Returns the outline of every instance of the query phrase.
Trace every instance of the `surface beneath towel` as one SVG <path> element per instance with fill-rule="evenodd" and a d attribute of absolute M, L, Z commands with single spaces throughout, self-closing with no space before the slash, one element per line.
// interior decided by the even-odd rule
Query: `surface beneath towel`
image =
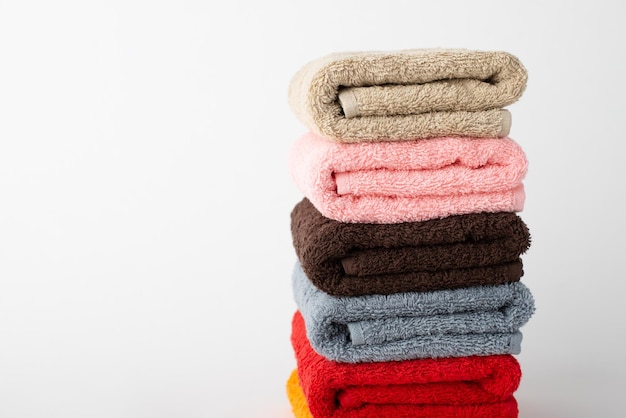
<path fill-rule="evenodd" d="M 392 141 L 443 136 L 500 137 L 508 135 L 511 124 L 511 115 L 504 107 L 516 102 L 526 88 L 527 73 L 520 61 L 510 53 L 499 51 L 482 51 L 455 49 L 419 49 L 421 50 L 341 52 L 321 57 L 306 64 L 293 77 L 289 86 L 289 104 L 296 116 L 312 131 L 333 141 L 348 142 Z"/>
<path fill-rule="evenodd" d="M 417 292 L 483 285 L 493 285 L 520 280 L 523 273 L 521 255 L 530 247 L 530 234 L 525 224 L 517 214 L 510 212 L 464 214 L 418 222 L 387 224 L 343 223 L 325 217 L 305 198 L 293 207 L 291 215 L 291 231 L 294 248 L 304 271 L 315 286 L 327 293 L 337 296 L 355 296 L 371 294 L 387 294 L 403 292 Z"/>
<path fill-rule="evenodd" d="M 343 222 L 376 223 L 390 223 L 419 221 L 457 214 L 484 212 L 518 212 L 523 210 L 524 198 L 523 180 L 527 171 L 527 159 L 521 147 L 510 138 L 460 138 L 446 137 L 415 141 L 348 144 L 332 143 L 310 132 L 295 140 L 289 152 L 289 170 L 293 182 L 324 216 Z"/>
<path fill-rule="evenodd" d="M 369 418 L 392 417 L 471 417 L 489 418 L 517 416 L 517 404 L 513 395 L 520 383 L 521 371 L 517 361 L 512 355 L 477 356 L 437 359 L 431 358 L 416 360 L 351 364 L 329 361 L 315 352 L 307 340 L 304 321 L 301 316 L 297 315 L 293 319 L 291 339 L 297 361 L 297 370 L 293 372 L 287 384 L 287 390 L 295 415 L 299 417 L 332 417 Z"/>
<path fill-rule="evenodd" d="M 354 297 L 338 297 L 327 294 L 316 288 L 305 275 L 297 261 L 293 271 L 292 282 L 294 298 L 299 312 L 295 315 L 302 315 L 306 323 L 307 334 L 312 346 L 318 353 L 331 360 L 350 363 L 380 361 L 389 361 L 421 358 L 460 357 L 473 355 L 520 354 L 522 335 L 519 330 L 530 318 L 534 312 L 534 300 L 529 290 L 521 282 L 517 282 L 494 286 L 484 286 L 427 292 L 398 293 L 389 295 L 373 295 Z"/>

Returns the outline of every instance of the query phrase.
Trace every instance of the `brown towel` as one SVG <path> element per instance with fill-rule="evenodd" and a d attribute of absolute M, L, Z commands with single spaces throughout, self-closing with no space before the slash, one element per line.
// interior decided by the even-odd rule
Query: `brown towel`
<path fill-rule="evenodd" d="M 325 217 L 305 198 L 294 207 L 291 216 L 291 226 L 293 242 L 296 253 L 304 271 L 313 284 L 326 293 L 337 296 L 355 296 L 373 294 L 389 294 L 401 292 L 420 292 L 483 285 L 496 285 L 520 280 L 523 273 L 520 256 L 530 247 L 530 235 L 527 227 L 518 215 L 512 212 L 478 213 L 451 216 L 427 221 L 391 224 L 343 223 Z"/>
<path fill-rule="evenodd" d="M 289 102 L 293 111 L 308 128 L 319 135 L 338 142 L 354 142 L 404 140 L 445 136 L 502 137 L 509 134 L 511 122 L 510 114 L 504 107 L 517 101 L 526 87 L 527 72 L 516 57 L 506 52 L 436 49 L 423 49 L 392 52 L 348 52 L 331 54 L 308 63 L 295 74 L 289 86 Z"/>

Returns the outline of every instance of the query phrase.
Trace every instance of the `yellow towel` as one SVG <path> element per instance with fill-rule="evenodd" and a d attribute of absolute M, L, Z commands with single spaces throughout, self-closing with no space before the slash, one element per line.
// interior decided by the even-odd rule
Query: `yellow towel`
<path fill-rule="evenodd" d="M 289 398 L 294 414 L 296 418 L 313 418 L 309 410 L 304 393 L 300 385 L 297 372 L 297 369 L 294 369 L 289 378 L 286 385 L 288 398 Z"/>

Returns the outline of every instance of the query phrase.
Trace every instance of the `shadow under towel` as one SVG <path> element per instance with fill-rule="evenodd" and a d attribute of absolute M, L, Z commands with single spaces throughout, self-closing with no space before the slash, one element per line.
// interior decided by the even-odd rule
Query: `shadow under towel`
<path fill-rule="evenodd" d="M 315 286 L 329 294 L 337 296 L 357 296 L 371 294 L 387 294 L 403 292 L 418 292 L 484 285 L 496 285 L 520 280 L 523 273 L 521 255 L 530 247 L 530 236 L 527 226 L 517 214 L 509 212 L 465 214 L 419 222 L 388 224 L 343 223 L 325 217 L 305 198 L 293 208 L 291 215 L 291 229 L 294 248 L 304 271 Z"/>
<path fill-rule="evenodd" d="M 294 297 L 299 313 L 304 317 L 308 338 L 314 350 L 330 360 L 352 363 L 403 360 L 421 358 L 458 357 L 474 355 L 520 354 L 522 335 L 519 330 L 530 318 L 534 312 L 534 299 L 524 284 L 517 282 L 494 286 L 484 286 L 427 292 L 398 293 L 390 295 L 373 295 L 354 297 L 337 297 L 326 294 L 313 285 L 302 270 L 300 263 L 296 262 L 292 278 Z"/>
<path fill-rule="evenodd" d="M 500 137 L 508 135 L 511 124 L 511 115 L 504 107 L 517 101 L 525 90 L 527 79 L 527 72 L 518 59 L 507 52 L 440 49 L 334 53 L 309 62 L 294 75 L 289 86 L 289 103 L 293 112 L 311 131 L 337 142 L 358 142 L 389 141 L 447 136 Z"/>
<path fill-rule="evenodd" d="M 370 223 L 391 223 L 419 221 L 444 217 L 455 214 L 486 212 L 521 212 L 525 199 L 523 180 L 527 172 L 527 158 L 521 147 L 510 138 L 459 138 L 445 137 L 416 141 L 345 144 L 332 143 L 309 132 L 298 139 L 292 144 L 288 158 L 290 175 L 297 188 L 307 197 L 324 216 L 341 222 Z"/>
<path fill-rule="evenodd" d="M 295 416 L 299 418 L 324 417 L 342 418 L 421 417 L 444 418 L 513 418 L 518 416 L 517 402 L 513 396 L 519 385 L 521 377 L 521 369 L 516 359 L 512 355 L 476 356 L 449 358 L 351 364 L 329 361 L 315 352 L 307 340 L 304 323 L 301 316 L 297 315 L 293 318 L 291 342 L 294 348 L 297 365 L 287 383 L 287 392 Z"/>

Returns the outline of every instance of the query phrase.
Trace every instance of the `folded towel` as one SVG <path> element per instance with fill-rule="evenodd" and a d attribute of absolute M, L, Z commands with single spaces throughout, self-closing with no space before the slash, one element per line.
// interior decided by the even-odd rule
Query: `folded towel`
<path fill-rule="evenodd" d="M 303 391 L 300 385 L 297 373 L 297 369 L 294 369 L 291 374 L 286 385 L 287 393 L 295 418 L 313 418 L 310 411 Z"/>
<path fill-rule="evenodd" d="M 519 280 L 523 274 L 521 256 L 530 246 L 529 230 L 519 216 L 512 212 L 478 213 L 451 216 L 419 222 L 388 224 L 343 223 L 325 217 L 305 198 L 293 208 L 291 215 L 291 227 L 293 244 L 304 271 L 315 286 L 329 294 L 337 296 L 355 296 L 371 294 L 386 294 L 402 292 L 419 292 L 482 285 L 495 285 Z"/>
<path fill-rule="evenodd" d="M 307 341 L 301 316 L 295 316 L 291 338 L 296 357 L 297 371 L 292 374 L 287 385 L 287 391 L 296 417 L 376 418 L 385 417 L 491 418 L 506 417 L 517 417 L 517 404 L 513 395 L 520 383 L 521 369 L 516 359 L 512 355 L 478 356 L 437 359 L 430 358 L 417 360 L 352 364 L 329 361 L 315 352 Z"/>
<path fill-rule="evenodd" d="M 289 86 L 289 104 L 296 116 L 311 130 L 324 137 L 340 142 L 389 141 L 447 136 L 502 137 L 509 134 L 511 122 L 510 112 L 502 108 L 517 101 L 526 87 L 527 73 L 517 57 L 505 52 L 434 49 L 393 51 L 349 52 L 331 54 L 308 63 L 295 74 Z"/>
<path fill-rule="evenodd" d="M 302 271 L 300 263 L 296 262 L 292 277 L 293 294 L 298 310 L 297 315 L 302 315 L 306 323 L 307 335 L 314 350 L 330 360 L 349 363 L 402 360 L 431 357 L 458 357 L 474 355 L 520 354 L 522 335 L 519 330 L 530 318 L 534 312 L 534 300 L 529 290 L 520 281 L 496 286 L 483 286 L 428 292 L 415 292 L 353 297 L 339 297 L 328 295 L 315 287 Z"/>
<path fill-rule="evenodd" d="M 419 221 L 456 214 L 483 212 L 509 212 L 522 210 L 525 197 L 522 181 L 527 171 L 527 160 L 522 148 L 510 138 L 439 138 L 427 140 L 346 144 L 333 143 L 308 132 L 292 144 L 289 156 L 289 170 L 295 184 L 324 216 L 341 222 L 388 223 Z"/>

